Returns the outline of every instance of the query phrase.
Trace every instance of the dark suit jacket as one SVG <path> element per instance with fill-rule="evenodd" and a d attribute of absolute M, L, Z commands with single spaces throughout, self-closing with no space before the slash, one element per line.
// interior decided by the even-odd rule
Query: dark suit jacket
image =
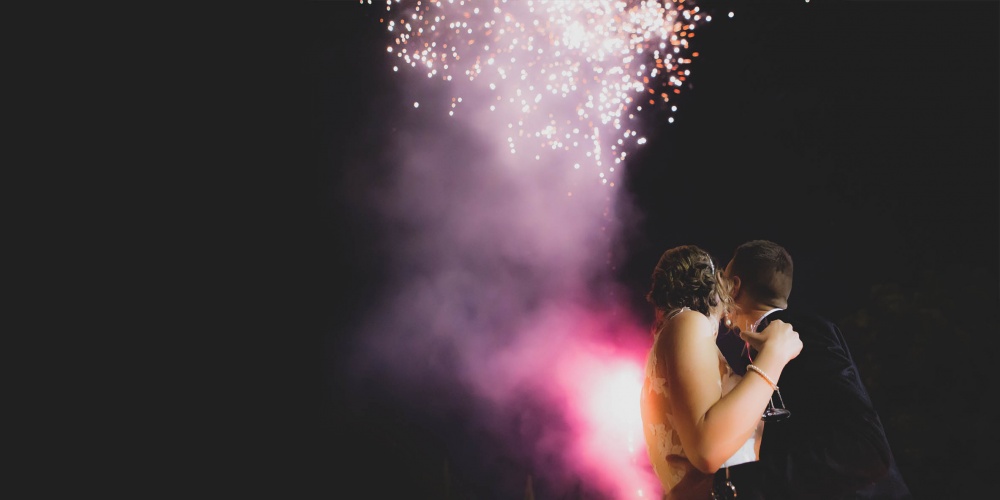
<path fill-rule="evenodd" d="M 766 423 L 760 449 L 760 466 L 765 476 L 762 481 L 768 499 L 907 499 L 913 498 L 898 470 L 881 422 L 862 381 L 842 333 L 835 324 L 817 315 L 789 310 L 773 312 L 767 319 L 780 319 L 792 325 L 802 340 L 804 350 L 783 369 L 778 384 L 783 402 L 792 415 L 784 421 Z M 729 360 L 736 356 L 724 352 Z"/>

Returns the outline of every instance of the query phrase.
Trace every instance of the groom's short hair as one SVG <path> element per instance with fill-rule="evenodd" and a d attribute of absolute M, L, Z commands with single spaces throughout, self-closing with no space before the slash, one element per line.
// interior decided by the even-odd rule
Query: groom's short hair
<path fill-rule="evenodd" d="M 776 307 L 786 307 L 792 286 L 793 270 L 793 262 L 791 256 L 784 247 L 768 240 L 751 240 L 740 245 L 735 249 L 731 262 L 730 275 L 740 277 L 742 290 L 746 291 L 755 301 Z"/>

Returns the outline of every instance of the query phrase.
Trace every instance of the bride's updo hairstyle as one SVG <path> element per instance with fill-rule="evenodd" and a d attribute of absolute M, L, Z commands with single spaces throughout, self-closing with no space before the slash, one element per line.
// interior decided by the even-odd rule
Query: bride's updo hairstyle
<path fill-rule="evenodd" d="M 724 313 L 732 309 L 731 285 L 729 281 L 721 276 L 722 269 L 716 269 L 710 255 L 702 249 L 694 245 L 683 245 L 666 250 L 662 255 L 652 273 L 650 289 L 646 296 L 647 301 L 657 308 L 668 312 L 684 307 L 697 311 L 709 317 L 711 311 L 722 305 Z"/>

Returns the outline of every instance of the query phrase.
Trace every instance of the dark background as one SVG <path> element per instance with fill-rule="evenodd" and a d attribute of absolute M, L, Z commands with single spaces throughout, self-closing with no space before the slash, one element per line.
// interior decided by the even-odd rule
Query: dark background
<path fill-rule="evenodd" d="M 812 307 L 841 323 L 885 426 L 903 474 L 917 498 L 958 497 L 986 486 L 997 435 L 988 391 L 1000 301 L 1000 164 L 998 143 L 998 3 L 981 1 L 701 2 L 704 8 L 737 13 L 732 21 L 721 16 L 698 31 L 696 58 L 673 125 L 651 128 L 648 145 L 630 158 L 622 187 L 643 214 L 623 246 L 617 278 L 636 294 L 631 298 L 638 311 L 649 270 L 665 247 L 695 242 L 723 261 L 739 242 L 762 237 L 784 244 L 796 259 L 796 282 L 791 304 Z M 369 394 L 363 402 L 338 374 L 339 352 L 380 287 L 379 229 L 366 215 L 357 193 L 378 171 L 360 177 L 350 170 L 353 160 L 379 152 L 392 109 L 399 109 L 385 47 L 388 42 L 377 7 L 345 1 L 297 3 L 280 11 L 233 14 L 217 55 L 222 72 L 235 60 L 242 77 L 229 88 L 219 88 L 235 111 L 234 143 L 254 144 L 232 167 L 228 185 L 246 203 L 223 207 L 229 223 L 249 230 L 247 267 L 259 270 L 246 286 L 264 285 L 248 325 L 263 352 L 252 360 L 261 371 L 253 445 L 242 444 L 250 462 L 266 471 L 248 483 L 333 496 L 359 488 L 373 497 L 447 498 L 486 498 L 489 488 L 452 469 L 446 482 L 440 463 L 449 460 L 446 430 L 411 427 L 391 399 Z"/>

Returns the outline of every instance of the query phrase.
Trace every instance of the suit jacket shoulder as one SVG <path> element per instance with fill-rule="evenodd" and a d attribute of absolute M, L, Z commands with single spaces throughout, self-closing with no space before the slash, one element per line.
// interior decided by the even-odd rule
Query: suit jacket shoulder
<path fill-rule="evenodd" d="M 759 456 L 769 474 L 776 476 L 770 483 L 787 489 L 786 496 L 793 498 L 862 498 L 856 492 L 892 476 L 890 469 L 894 467 L 891 451 L 880 420 L 862 380 L 840 328 L 830 320 L 811 312 L 788 309 L 772 313 L 772 317 L 790 323 L 799 334 L 803 344 L 802 352 L 785 367 L 778 382 L 782 400 L 791 413 L 789 420 L 766 424 Z"/>

